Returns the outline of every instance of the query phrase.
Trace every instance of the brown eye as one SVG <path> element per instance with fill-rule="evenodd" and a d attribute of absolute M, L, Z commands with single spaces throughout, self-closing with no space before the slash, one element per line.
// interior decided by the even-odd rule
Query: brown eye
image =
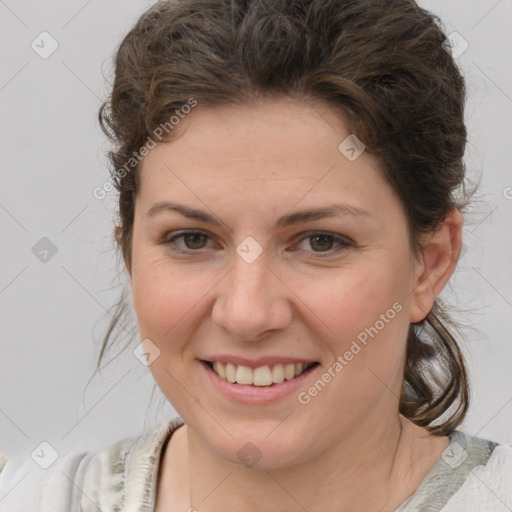
<path fill-rule="evenodd" d="M 310 238 L 310 244 L 313 249 L 320 251 L 326 251 L 331 249 L 333 245 L 333 237 L 329 235 L 316 235 Z"/>
<path fill-rule="evenodd" d="M 196 231 L 184 231 L 162 241 L 161 244 L 176 252 L 195 252 L 205 248 L 207 242 L 210 237 L 204 233 Z M 179 239 L 184 243 L 176 243 Z"/>
<path fill-rule="evenodd" d="M 187 248 L 192 249 L 200 249 L 204 247 L 204 243 L 207 236 L 201 233 L 192 233 L 188 234 L 182 235 L 184 241 Z"/>
<path fill-rule="evenodd" d="M 298 249 L 293 249 L 302 252 L 312 252 L 320 257 L 329 256 L 342 252 L 352 245 L 350 241 L 330 233 L 324 232 L 313 232 L 308 234 L 308 236 L 303 237 L 297 245 Z M 332 248 L 337 245 L 337 248 Z"/>

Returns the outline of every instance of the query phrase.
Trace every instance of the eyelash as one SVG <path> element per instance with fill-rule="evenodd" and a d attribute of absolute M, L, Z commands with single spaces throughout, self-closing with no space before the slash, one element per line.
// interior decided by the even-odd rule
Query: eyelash
<path fill-rule="evenodd" d="M 341 244 L 342 247 L 337 249 L 330 249 L 326 251 L 312 251 L 317 256 L 321 258 L 331 256 L 336 253 L 339 253 L 344 251 L 353 244 L 346 239 L 328 232 L 320 231 L 309 231 L 300 239 L 298 243 L 302 242 L 303 240 L 317 236 L 324 236 L 332 238 L 333 242 Z M 195 250 L 193 249 L 183 249 L 170 247 L 177 244 L 175 241 L 188 235 L 195 235 L 193 234 L 203 235 L 211 239 L 207 234 L 201 231 L 191 230 L 185 230 L 169 238 L 163 240 L 159 243 L 175 252 L 186 254 L 198 253 L 204 248 Z M 309 251 L 305 251 L 298 249 L 298 251 L 301 252 L 311 252 Z M 292 249 L 294 253 L 297 249 Z"/>

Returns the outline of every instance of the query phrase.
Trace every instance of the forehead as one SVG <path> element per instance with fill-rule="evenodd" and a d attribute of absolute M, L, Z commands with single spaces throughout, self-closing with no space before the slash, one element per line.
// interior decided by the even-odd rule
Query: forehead
<path fill-rule="evenodd" d="M 342 114 L 326 104 L 313 104 L 288 98 L 240 106 L 196 107 L 193 112 L 182 120 L 177 132 L 178 137 L 169 143 L 157 145 L 144 159 L 141 165 L 139 199 L 146 203 L 186 196 L 196 204 L 199 198 L 215 202 L 220 199 L 232 206 L 256 207 L 258 203 L 287 209 L 301 200 L 301 206 L 308 206 L 308 201 L 336 199 L 351 200 L 351 204 L 368 203 L 374 208 L 388 196 L 388 200 L 396 200 L 392 190 L 383 178 L 378 160 L 365 151 L 352 161 L 339 147 L 351 135 Z"/>
<path fill-rule="evenodd" d="M 341 110 L 322 102 L 302 101 L 287 97 L 270 100 L 262 100 L 256 103 L 237 105 L 199 106 L 181 119 L 171 132 L 177 136 L 169 143 L 160 143 L 143 159 L 141 167 L 141 179 L 145 169 L 158 167 L 165 163 L 184 168 L 191 172 L 200 168 L 205 178 L 211 168 L 218 176 L 224 168 L 235 167 L 248 169 L 242 177 L 270 178 L 277 175 L 277 171 L 289 167 L 300 174 L 303 170 L 309 177 L 319 164 L 326 163 L 356 172 L 365 166 L 378 170 L 379 164 L 376 158 L 364 152 L 353 162 L 347 158 L 348 153 L 340 151 L 340 142 L 345 150 L 352 135 L 349 130 Z M 315 172 L 321 175 L 325 169 L 319 169 Z M 235 162 L 243 162 L 240 167 Z M 258 162 L 256 166 L 249 163 Z"/>

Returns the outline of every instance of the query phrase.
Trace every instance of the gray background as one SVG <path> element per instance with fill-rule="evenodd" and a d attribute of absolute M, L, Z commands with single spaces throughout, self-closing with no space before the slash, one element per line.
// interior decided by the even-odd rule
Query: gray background
<path fill-rule="evenodd" d="M 118 261 L 111 236 L 114 218 L 113 196 L 102 201 L 93 198 L 92 191 L 107 180 L 106 142 L 97 122 L 98 105 L 105 99 L 112 74 L 111 57 L 121 38 L 151 2 L 111 0 L 29 2 L 0 1 L 1 74 L 0 79 L 2 182 L 0 189 L 1 255 L 0 298 L 1 329 L 0 346 L 0 452 L 8 456 L 23 450 L 31 451 L 45 439 L 59 451 L 87 448 L 95 449 L 143 430 L 175 413 L 158 390 L 152 395 L 154 382 L 148 370 L 132 355 L 132 348 L 89 382 L 109 317 L 107 312 L 126 283 L 123 272 L 118 280 Z M 512 314 L 511 237 L 512 197 L 510 122 L 512 118 L 512 65 L 508 49 L 512 44 L 512 1 L 434 1 L 419 2 L 442 17 L 447 33 L 458 31 L 470 46 L 457 60 L 466 77 L 468 89 L 467 119 L 469 139 L 466 159 L 469 177 L 474 181 L 482 175 L 481 200 L 466 219 L 463 255 L 457 271 L 442 296 L 464 310 L 456 317 L 474 328 L 465 332 L 464 352 L 470 368 L 474 400 L 463 431 L 512 444 L 512 351 L 507 318 Z M 30 45 L 45 30 L 58 42 L 58 49 L 45 60 Z M 58 250 L 43 263 L 32 251 L 35 245 L 46 236 Z"/>

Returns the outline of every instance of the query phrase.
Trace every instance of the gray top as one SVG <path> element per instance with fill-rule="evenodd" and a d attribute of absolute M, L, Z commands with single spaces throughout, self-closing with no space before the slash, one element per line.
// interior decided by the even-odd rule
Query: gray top
<path fill-rule="evenodd" d="M 159 469 L 166 444 L 177 429 L 183 424 L 183 420 L 178 417 L 163 422 L 139 435 L 124 439 L 98 452 L 72 453 L 62 457 L 49 469 L 37 471 L 33 460 L 22 453 L 8 460 L 0 460 L 0 512 L 53 512 L 57 511 L 78 512 L 154 512 Z M 470 436 L 456 430 L 449 437 L 449 445 L 412 495 L 393 512 L 481 512 L 485 510 L 495 512 L 512 512 L 512 446 Z"/>
<path fill-rule="evenodd" d="M 102 511 L 127 510 L 141 512 L 153 512 L 155 503 L 158 471 L 164 449 L 172 435 L 184 423 L 181 418 L 177 417 L 163 423 L 139 436 L 123 440 L 93 457 L 88 467 L 88 476 L 84 483 L 83 492 L 76 496 L 77 501 L 81 502 L 82 512 L 97 512 L 97 507 Z M 462 486 L 473 469 L 478 466 L 485 466 L 498 443 L 470 436 L 460 431 L 456 430 L 449 435 L 449 443 L 438 461 L 425 477 L 415 492 L 400 505 L 394 512 L 439 512 Z M 91 508 L 92 501 L 96 506 Z"/>
<path fill-rule="evenodd" d="M 491 441 L 467 435 L 460 431 L 456 430 L 449 436 L 450 442 L 438 461 L 426 476 L 416 491 L 393 512 L 438 512 L 446 505 L 449 500 L 460 488 L 467 478 L 472 469 L 480 465 L 484 466 L 498 443 Z"/>

